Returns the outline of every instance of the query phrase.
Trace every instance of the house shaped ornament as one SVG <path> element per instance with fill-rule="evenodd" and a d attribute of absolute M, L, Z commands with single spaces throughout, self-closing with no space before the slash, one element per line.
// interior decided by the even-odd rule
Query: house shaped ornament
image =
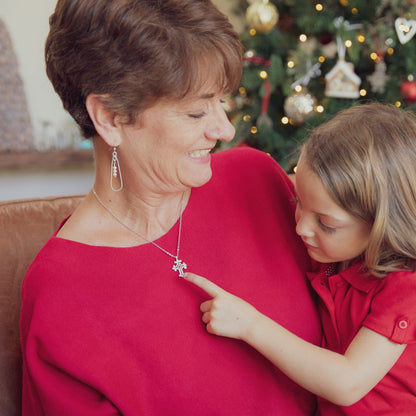
<path fill-rule="evenodd" d="M 345 61 L 344 59 L 339 59 L 335 66 L 325 76 L 326 84 L 325 95 L 329 97 L 342 98 L 359 98 L 359 87 L 361 83 L 361 79 L 355 73 L 353 64 Z"/>

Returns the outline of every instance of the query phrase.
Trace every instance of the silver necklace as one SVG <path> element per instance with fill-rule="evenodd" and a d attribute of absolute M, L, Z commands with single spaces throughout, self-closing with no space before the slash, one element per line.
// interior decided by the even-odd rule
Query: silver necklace
<path fill-rule="evenodd" d="M 94 188 L 93 193 L 96 199 L 103 208 L 120 224 L 130 231 L 137 235 L 141 238 L 147 242 L 151 244 L 166 254 L 175 259 L 174 264 L 173 262 L 172 270 L 178 272 L 180 278 L 184 276 L 184 269 L 188 269 L 186 263 L 179 259 L 180 243 L 182 222 L 183 202 L 183 194 L 182 196 L 180 205 L 181 205 L 180 209 L 179 226 L 177 246 L 176 255 L 171 253 L 153 241 L 149 240 L 132 228 L 127 225 L 106 206 L 99 197 Z"/>

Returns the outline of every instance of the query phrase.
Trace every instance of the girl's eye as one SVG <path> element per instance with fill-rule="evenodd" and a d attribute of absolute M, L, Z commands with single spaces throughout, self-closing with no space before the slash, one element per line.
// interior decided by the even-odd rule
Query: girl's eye
<path fill-rule="evenodd" d="M 318 218 L 318 223 L 321 229 L 325 232 L 330 233 L 334 233 L 336 230 L 336 228 L 330 227 L 326 225 L 319 219 Z"/>
<path fill-rule="evenodd" d="M 206 112 L 204 111 L 200 113 L 191 114 L 187 115 L 191 118 L 198 119 L 204 117 L 206 114 Z"/>

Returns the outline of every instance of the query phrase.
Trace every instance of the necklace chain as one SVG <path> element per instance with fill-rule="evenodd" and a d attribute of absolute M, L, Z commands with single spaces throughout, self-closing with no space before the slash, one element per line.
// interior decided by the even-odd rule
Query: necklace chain
<path fill-rule="evenodd" d="M 138 232 L 123 222 L 118 216 L 114 214 L 112 210 L 105 205 L 98 195 L 94 188 L 92 190 L 94 196 L 100 205 L 121 225 L 141 238 L 147 242 L 151 244 L 166 254 L 175 259 L 172 269 L 178 273 L 180 277 L 184 277 L 184 269 L 187 269 L 187 265 L 183 261 L 179 259 L 180 245 L 181 234 L 182 224 L 183 202 L 183 193 L 182 195 L 180 204 L 180 208 L 179 225 L 176 255 L 171 253 L 153 241 L 148 239 Z"/>

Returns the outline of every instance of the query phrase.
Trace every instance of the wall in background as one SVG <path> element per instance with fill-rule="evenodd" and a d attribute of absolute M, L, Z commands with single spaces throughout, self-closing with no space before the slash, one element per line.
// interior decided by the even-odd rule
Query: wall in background
<path fill-rule="evenodd" d="M 49 28 L 48 20 L 56 5 L 56 0 L 0 0 L 0 18 L 5 24 L 13 44 L 13 48 L 17 58 L 19 75 L 22 79 L 32 125 L 35 148 L 39 150 L 59 149 L 72 144 L 76 147 L 80 139 L 76 125 L 62 107 L 61 101 L 54 91 L 45 73 L 44 56 L 44 44 Z M 58 171 L 43 170 L 0 171 L 0 200 L 5 200 L 87 192 L 92 183 L 93 173 L 92 169 L 62 169 Z M 232 22 L 239 31 L 239 21 L 231 15 L 236 0 L 213 0 L 219 9 L 230 16 Z"/>
<path fill-rule="evenodd" d="M 61 143 L 54 143 L 54 137 L 60 137 L 62 142 L 67 141 L 67 135 L 71 139 L 76 129 L 70 117 L 66 114 L 45 73 L 44 64 L 44 44 L 48 30 L 48 18 L 54 9 L 56 0 L 0 0 L 0 17 L 6 25 L 13 43 L 14 50 L 17 56 L 19 72 L 23 82 L 32 123 L 35 143 L 36 147 L 42 150 L 47 150 L 50 141 L 52 147 L 59 147 Z"/>
<path fill-rule="evenodd" d="M 222 12 L 228 16 L 231 22 L 237 31 L 240 33 L 243 31 L 245 23 L 240 18 L 235 15 L 235 10 L 237 6 L 237 0 L 212 0 L 212 1 Z M 247 7 L 249 5 L 248 1 L 247 3 Z"/>
<path fill-rule="evenodd" d="M 48 19 L 55 7 L 56 0 L 0 0 L 0 17 L 5 23 L 13 42 L 14 49 L 17 56 L 20 74 L 24 84 L 29 110 L 33 127 L 36 147 L 43 150 L 48 147 L 58 148 L 71 143 L 77 143 L 77 129 L 72 120 L 63 109 L 60 101 L 46 76 L 44 66 L 44 44 L 49 28 Z M 239 22 L 231 15 L 236 0 L 213 0 L 219 9 L 230 16 L 232 23 L 239 29 Z M 54 137 L 58 138 L 54 143 Z"/>

